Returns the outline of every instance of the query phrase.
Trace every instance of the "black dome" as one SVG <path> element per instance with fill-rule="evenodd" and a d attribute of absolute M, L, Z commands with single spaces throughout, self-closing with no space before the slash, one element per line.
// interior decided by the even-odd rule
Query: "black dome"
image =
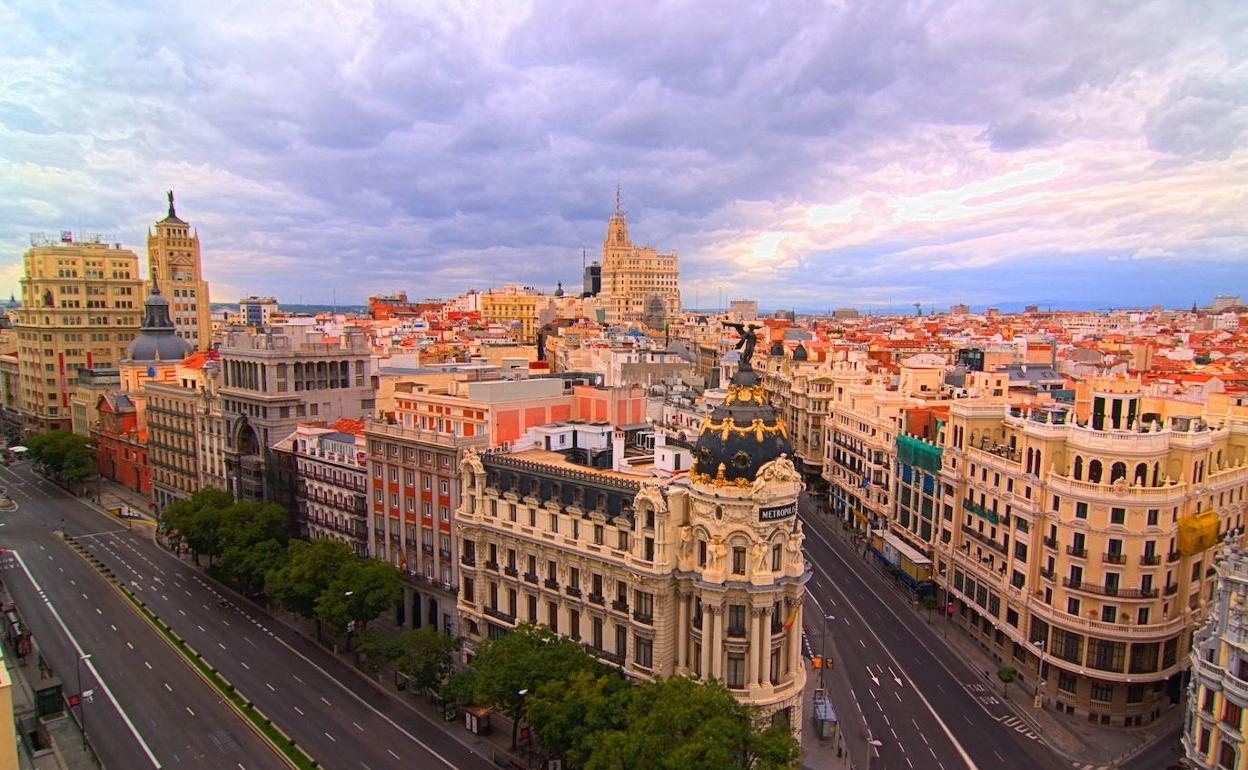
<path fill-rule="evenodd" d="M 752 483 L 759 468 L 783 454 L 792 455 L 793 451 L 787 436 L 787 426 L 767 401 L 759 375 L 750 367 L 748 360 L 732 378 L 725 401 L 704 420 L 694 453 L 695 464 L 690 474 L 695 482 L 746 487 Z"/>
<path fill-rule="evenodd" d="M 807 351 L 801 343 L 799 342 L 792 354 L 792 360 L 797 361 L 808 361 L 808 355 Z"/>
<path fill-rule="evenodd" d="M 176 328 L 169 316 L 169 301 L 160 294 L 159 286 L 153 281 L 151 293 L 145 303 L 146 312 L 140 334 L 127 345 L 122 360 L 133 362 L 176 362 L 186 358 L 192 351 L 192 345 L 176 334 Z"/>

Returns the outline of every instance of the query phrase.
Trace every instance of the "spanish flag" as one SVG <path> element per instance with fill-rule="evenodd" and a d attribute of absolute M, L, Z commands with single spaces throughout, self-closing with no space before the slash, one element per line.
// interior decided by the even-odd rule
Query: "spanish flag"
<path fill-rule="evenodd" d="M 799 610 L 800 605 L 795 604 L 783 627 L 786 632 L 790 630 L 795 623 Z"/>

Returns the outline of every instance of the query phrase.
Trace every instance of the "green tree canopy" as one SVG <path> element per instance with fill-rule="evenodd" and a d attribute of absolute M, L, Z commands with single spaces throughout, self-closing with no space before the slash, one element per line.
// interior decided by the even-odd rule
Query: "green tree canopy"
<path fill-rule="evenodd" d="M 361 639 L 360 649 L 380 659 L 393 663 L 397 671 L 407 676 L 413 687 L 420 690 L 440 688 L 452 670 L 454 661 L 453 656 L 462 644 L 462 638 L 439 632 L 433 627 L 426 626 L 396 635 L 371 632 Z"/>
<path fill-rule="evenodd" d="M 331 628 L 347 629 L 348 647 L 356 625 L 363 626 L 394 605 L 402 595 L 402 585 L 398 572 L 390 563 L 369 559 L 356 558 L 347 563 L 332 579 L 316 601 L 316 616 L 330 624 Z"/>
<path fill-rule="evenodd" d="M 585 670 L 574 672 L 568 680 L 553 680 L 540 685 L 534 695 L 528 699 L 526 710 L 529 723 L 545 749 L 564 758 L 566 765 L 572 768 L 583 767 L 591 754 L 591 736 L 601 732 L 621 729 L 625 726 L 633 685 L 616 671 L 601 673 Z"/>
<path fill-rule="evenodd" d="M 92 478 L 96 473 L 96 466 L 93 451 L 90 446 L 90 438 L 66 430 L 55 430 L 30 436 L 25 443 L 31 460 L 43 466 L 52 476 L 68 483 L 82 483 Z"/>
<path fill-rule="evenodd" d="M 589 737 L 589 756 L 584 766 L 588 770 L 633 770 L 644 768 L 663 770 L 721 770 L 725 768 L 758 768 L 762 770 L 777 770 L 791 766 L 800 751 L 796 742 L 784 728 L 770 727 L 757 733 L 752 729 L 752 714 L 721 682 L 701 683 L 683 676 L 644 683 L 634 689 L 628 705 L 625 724 L 620 728 L 596 732 Z"/>
<path fill-rule="evenodd" d="M 331 582 L 355 557 L 350 547 L 344 543 L 319 537 L 311 542 L 296 540 L 289 541 L 287 559 L 283 563 L 275 565 L 267 571 L 265 581 L 266 592 L 271 596 L 285 609 L 316 621 L 319 637 L 321 620 L 316 611 L 317 601 L 326 590 Z"/>
<path fill-rule="evenodd" d="M 536 694 L 540 686 L 548 682 L 565 680 L 578 671 L 601 673 L 605 669 L 574 640 L 558 636 L 545 626 L 522 624 L 499 638 L 488 640 L 481 645 L 472 663 L 477 673 L 474 693 L 474 702 L 493 705 L 513 720 L 512 748 L 515 747 L 519 721 L 524 715 L 526 696 Z"/>
<path fill-rule="evenodd" d="M 188 499 L 173 501 L 166 506 L 161 514 L 160 527 L 174 542 L 185 543 L 198 560 L 199 555 L 206 555 L 211 560 L 220 555 L 224 549 L 221 527 L 223 511 L 235 502 L 229 493 L 214 489 L 201 489 Z"/>

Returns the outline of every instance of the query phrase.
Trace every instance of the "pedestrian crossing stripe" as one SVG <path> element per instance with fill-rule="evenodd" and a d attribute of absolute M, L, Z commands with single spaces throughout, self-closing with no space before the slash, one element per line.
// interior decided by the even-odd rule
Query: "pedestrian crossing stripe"
<path fill-rule="evenodd" d="M 1039 736 L 1034 732 L 1026 722 L 1015 716 L 998 717 L 999 722 L 1008 727 L 1032 740 L 1039 740 Z"/>

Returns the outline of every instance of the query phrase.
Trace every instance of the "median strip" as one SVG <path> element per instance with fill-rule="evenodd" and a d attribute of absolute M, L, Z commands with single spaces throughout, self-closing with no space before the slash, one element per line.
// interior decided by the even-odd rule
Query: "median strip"
<path fill-rule="evenodd" d="M 74 551 L 92 563 L 131 604 L 136 611 L 160 634 L 203 679 L 214 687 L 240 716 L 292 767 L 298 770 L 317 770 L 321 765 L 298 746 L 296 741 L 279 728 L 257 707 L 239 694 L 233 684 L 224 677 L 157 615 L 124 584 L 112 578 L 111 571 L 92 557 L 76 542 L 68 541 Z"/>

